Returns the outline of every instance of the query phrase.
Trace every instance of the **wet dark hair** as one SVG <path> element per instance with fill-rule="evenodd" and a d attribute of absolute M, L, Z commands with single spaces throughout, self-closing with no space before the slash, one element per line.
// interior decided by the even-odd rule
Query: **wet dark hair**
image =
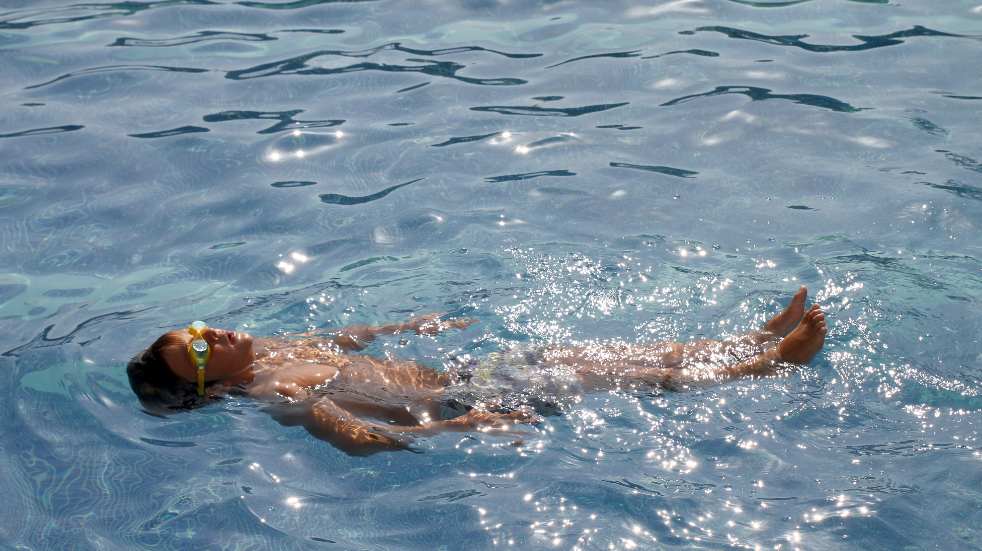
<path fill-rule="evenodd" d="M 151 346 L 134 356 L 127 365 L 127 373 L 131 387 L 143 406 L 154 413 L 164 413 L 170 410 L 190 410 L 207 404 L 216 397 L 209 395 L 207 385 L 205 396 L 197 396 L 197 385 L 180 378 L 170 369 L 163 355 L 163 350 L 171 346 L 182 346 L 186 345 L 178 332 L 169 332 L 160 336 Z"/>

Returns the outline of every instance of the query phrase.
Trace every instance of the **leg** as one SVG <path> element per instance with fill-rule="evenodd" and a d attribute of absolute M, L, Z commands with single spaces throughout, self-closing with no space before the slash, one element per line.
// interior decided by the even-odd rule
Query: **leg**
<path fill-rule="evenodd" d="M 786 335 L 798 324 L 805 312 L 804 306 L 807 296 L 807 290 L 805 286 L 801 286 L 797 292 L 792 298 L 788 306 L 780 313 L 769 321 L 765 326 L 765 330 L 782 337 Z"/>
<path fill-rule="evenodd" d="M 579 346 L 547 349 L 544 353 L 544 359 L 547 364 L 572 366 L 584 390 L 588 392 L 616 388 L 630 381 L 640 381 L 656 371 L 672 371 L 680 367 L 685 357 L 685 345 L 671 342 L 663 342 L 649 345 L 621 343 L 600 343 L 589 346 Z"/>
<path fill-rule="evenodd" d="M 579 377 L 587 390 L 609 389 L 632 383 L 641 383 L 679 389 L 698 383 L 716 383 L 743 376 L 772 374 L 780 362 L 806 364 L 822 347 L 827 329 L 823 314 L 816 304 L 805 314 L 804 305 L 807 294 L 806 287 L 801 287 L 784 310 L 766 323 L 762 330 L 728 340 L 700 340 L 685 344 L 675 343 L 661 343 L 654 345 L 604 345 L 550 350 L 546 355 L 547 360 L 575 366 Z"/>
<path fill-rule="evenodd" d="M 698 382 L 708 379 L 718 381 L 749 376 L 762 376 L 774 374 L 782 362 L 801 365 L 808 363 L 823 346 L 827 330 L 824 314 L 818 305 L 813 305 L 803 316 L 795 329 L 775 346 L 748 359 L 735 363 L 705 366 L 697 371 L 691 371 L 692 382 Z M 682 371 L 690 371 L 689 367 Z"/>
<path fill-rule="evenodd" d="M 784 337 L 798 324 L 805 312 L 804 306 L 808 290 L 802 285 L 784 310 L 769 320 L 760 330 L 722 340 L 705 339 L 686 343 L 681 352 L 681 356 L 691 363 L 692 361 L 713 362 L 737 360 L 754 356 L 762 352 L 761 346 L 771 347 Z"/>
<path fill-rule="evenodd" d="M 807 296 L 807 287 L 801 286 L 784 310 L 769 320 L 764 326 L 761 331 L 755 332 L 748 335 L 756 344 L 764 344 L 769 341 L 780 339 L 784 337 L 798 324 L 805 312 L 805 303 Z"/>

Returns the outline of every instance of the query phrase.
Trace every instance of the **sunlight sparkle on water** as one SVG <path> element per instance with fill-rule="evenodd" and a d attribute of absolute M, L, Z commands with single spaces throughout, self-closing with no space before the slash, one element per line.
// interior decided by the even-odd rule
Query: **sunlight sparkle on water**
<path fill-rule="evenodd" d="M 299 497 L 294 496 L 290 496 L 285 500 L 285 504 L 290 507 L 294 509 L 300 509 L 303 505 Z"/>

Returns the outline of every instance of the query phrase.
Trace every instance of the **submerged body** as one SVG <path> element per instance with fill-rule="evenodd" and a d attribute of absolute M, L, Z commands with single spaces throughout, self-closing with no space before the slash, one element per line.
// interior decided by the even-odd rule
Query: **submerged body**
<path fill-rule="evenodd" d="M 806 289 L 802 287 L 786 308 L 759 331 L 726 341 L 704 340 L 687 343 L 628 344 L 613 343 L 566 347 L 556 346 L 516 348 L 476 361 L 455 361 L 446 371 L 438 371 L 410 360 L 380 358 L 356 353 L 378 335 L 411 331 L 432 335 L 448 328 L 466 328 L 472 320 L 441 321 L 434 315 L 415 318 L 406 323 L 378 327 L 352 326 L 326 337 L 307 334 L 294 338 L 254 339 L 246 334 L 207 328 L 204 336 L 214 352 L 207 371 L 212 396 L 235 390 L 271 404 L 268 411 L 283 424 L 304 426 L 308 431 L 349 453 L 365 453 L 406 447 L 412 436 L 451 430 L 508 430 L 516 423 L 534 423 L 545 405 L 561 410 L 561 405 L 585 392 L 647 385 L 679 390 L 698 384 L 720 382 L 735 377 L 772 374 L 781 365 L 807 363 L 823 345 L 827 329 L 822 311 L 816 306 L 805 312 Z M 168 335 L 172 344 L 161 349 L 163 362 L 180 380 L 194 382 L 194 367 L 181 347 L 191 338 L 182 332 L 173 332 Z"/>

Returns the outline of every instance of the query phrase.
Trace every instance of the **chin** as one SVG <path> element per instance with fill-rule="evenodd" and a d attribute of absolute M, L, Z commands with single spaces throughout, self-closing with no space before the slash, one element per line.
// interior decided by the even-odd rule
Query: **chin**
<path fill-rule="evenodd" d="M 253 338 L 250 334 L 243 332 L 236 332 L 236 337 L 238 341 L 236 344 L 244 349 L 248 350 L 251 352 L 253 344 Z"/>

